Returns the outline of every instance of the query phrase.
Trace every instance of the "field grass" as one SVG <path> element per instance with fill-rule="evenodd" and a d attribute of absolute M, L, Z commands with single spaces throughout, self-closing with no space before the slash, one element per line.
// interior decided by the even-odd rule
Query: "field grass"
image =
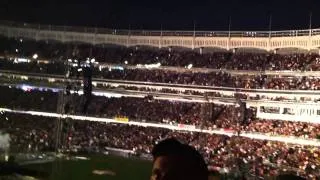
<path fill-rule="evenodd" d="M 136 159 L 131 159 L 122 157 L 114 156 L 106 156 L 97 155 L 93 156 L 89 156 L 90 160 L 59 160 L 49 163 L 27 165 L 28 168 L 47 172 L 51 175 L 46 179 L 51 180 L 70 180 L 74 179 L 79 180 L 85 179 L 96 180 L 136 180 L 145 180 L 149 179 L 151 170 L 152 163 L 149 161 L 140 160 Z M 115 175 L 96 175 L 91 172 L 95 170 L 107 170 L 115 172 Z"/>

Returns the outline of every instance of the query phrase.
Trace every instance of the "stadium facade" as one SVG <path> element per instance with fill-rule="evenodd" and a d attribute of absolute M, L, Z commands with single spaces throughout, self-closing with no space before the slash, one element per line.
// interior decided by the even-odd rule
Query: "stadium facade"
<path fill-rule="evenodd" d="M 223 50 L 248 49 L 256 49 L 266 51 L 275 51 L 283 49 L 290 49 L 317 52 L 315 53 L 320 53 L 320 29 L 291 30 L 279 31 L 171 31 L 157 30 L 153 31 L 149 30 L 145 31 L 137 30 L 122 30 L 102 28 L 81 27 L 61 26 L 43 25 L 11 22 L 7 21 L 2 21 L 0 24 L 0 35 L 11 37 L 21 37 L 39 40 L 54 40 L 64 42 L 80 42 L 92 44 L 110 44 L 130 47 L 131 46 L 147 46 L 160 48 L 167 47 L 178 47 L 194 49 L 200 49 L 201 52 L 203 48 L 215 48 Z"/>

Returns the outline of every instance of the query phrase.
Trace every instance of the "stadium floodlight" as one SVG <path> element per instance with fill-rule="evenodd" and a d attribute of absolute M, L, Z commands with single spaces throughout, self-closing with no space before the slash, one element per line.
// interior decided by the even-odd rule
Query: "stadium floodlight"
<path fill-rule="evenodd" d="M 128 63 L 128 61 L 123 62 L 127 65 Z"/>
<path fill-rule="evenodd" d="M 37 59 L 38 57 L 39 56 L 35 53 L 33 56 L 33 59 Z"/>
<path fill-rule="evenodd" d="M 193 66 L 193 64 L 190 64 L 186 67 L 189 69 L 191 69 Z"/>

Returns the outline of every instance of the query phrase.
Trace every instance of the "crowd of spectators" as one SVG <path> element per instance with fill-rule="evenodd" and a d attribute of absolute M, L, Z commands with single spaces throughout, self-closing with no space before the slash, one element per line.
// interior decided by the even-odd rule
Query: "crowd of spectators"
<path fill-rule="evenodd" d="M 151 70 L 143 69 L 145 70 L 137 69 L 126 69 L 124 70 L 106 70 L 100 73 L 98 76 L 107 79 L 128 80 L 133 81 L 156 82 L 161 83 L 178 84 L 199 85 L 204 86 L 227 87 L 239 88 L 256 89 L 260 89 L 264 85 L 265 77 L 261 76 L 233 76 L 225 71 L 207 73 L 195 72 L 186 72 L 180 73 L 173 71 L 155 70 Z"/>
<path fill-rule="evenodd" d="M 59 60 L 65 60 L 70 58 L 85 59 L 88 57 L 94 57 L 100 62 L 104 62 L 116 64 L 126 64 L 131 65 L 160 63 L 164 66 L 171 66 L 184 67 L 191 64 L 195 67 L 219 69 L 242 70 L 301 70 L 314 71 L 319 70 L 320 66 L 319 60 L 319 56 L 315 54 L 297 54 L 283 55 L 267 53 L 243 53 L 215 52 L 201 53 L 198 51 L 184 51 L 165 48 L 161 49 L 155 49 L 139 47 L 130 47 L 132 48 L 110 46 L 110 45 L 93 45 L 74 43 L 63 43 L 48 41 L 34 41 L 21 38 L 11 39 L 0 37 L 0 53 L 7 55 L 20 55 L 31 58 L 36 52 L 40 59 Z"/>
<path fill-rule="evenodd" d="M 206 97 L 224 99 L 236 98 L 246 100 L 265 100 L 278 101 L 311 102 L 316 102 L 320 99 L 314 99 L 310 97 L 292 97 L 279 94 L 278 96 L 274 95 L 250 95 L 245 92 L 229 93 L 231 92 L 224 93 L 219 90 L 211 91 L 204 91 L 193 89 L 195 90 L 181 89 L 177 89 L 169 87 L 164 87 L 162 88 L 149 86 L 147 87 L 138 87 L 133 84 L 124 84 L 120 85 L 116 84 L 97 84 L 93 90 L 108 91 L 118 93 L 122 93 L 125 91 L 132 93 L 148 94 L 152 94 L 156 96 L 164 93 L 167 95 L 176 95 L 180 96 L 187 95 L 197 96 L 198 98 L 202 98 Z M 26 83 L 34 86 L 45 87 L 52 87 L 63 88 L 66 84 L 65 82 L 57 79 L 53 82 L 50 81 L 50 79 L 44 80 L 40 80 L 33 77 L 28 77 L 27 83 L 25 79 L 16 77 L 12 75 L 8 77 L 4 76 L 0 78 L 0 83 L 5 84 L 20 85 Z M 76 88 L 79 89 L 79 87 Z"/>
<path fill-rule="evenodd" d="M 27 111 L 30 110 L 34 110 L 52 112 L 56 112 L 57 108 L 58 94 L 54 92 L 50 91 L 37 91 L 27 88 L 23 89 L 25 90 L 14 88 L 15 87 L 0 86 L 0 99 L 1 99 L 0 103 L 0 107 L 5 107 L 14 109 L 18 109 Z"/>
<path fill-rule="evenodd" d="M 320 79 L 317 77 L 305 77 L 287 78 L 285 81 L 284 78 L 273 77 L 271 78 L 266 79 L 266 82 L 263 88 L 268 89 L 288 90 L 320 90 Z"/>
<path fill-rule="evenodd" d="M 281 77 L 275 76 L 257 75 L 253 76 L 249 75 L 233 75 L 229 73 L 224 71 L 212 72 L 208 73 L 198 72 L 178 72 L 167 70 L 130 69 L 118 70 L 104 70 L 95 76 L 98 77 L 108 79 L 126 80 L 135 81 L 153 82 L 166 83 L 196 85 L 206 86 L 225 87 L 237 88 L 254 89 L 266 89 L 289 90 L 320 90 L 320 79 L 317 77 L 308 77 L 304 76 L 300 77 Z"/>
<path fill-rule="evenodd" d="M 178 131 L 174 131 L 167 129 L 148 127 L 87 121 L 80 121 L 68 119 L 62 119 L 63 125 L 61 138 L 61 150 L 66 151 L 71 151 L 104 152 L 106 147 L 110 147 L 123 149 L 132 150 L 138 154 L 143 153 L 149 153 L 154 145 L 162 139 L 173 137 L 184 143 L 194 146 L 204 157 L 210 169 L 219 169 L 226 172 L 238 174 L 251 174 L 260 177 L 268 177 L 290 172 L 313 179 L 319 175 L 320 164 L 319 159 L 320 152 L 318 148 L 287 144 L 280 142 L 257 140 L 235 136 L 229 137 L 229 136 Z M 57 119 L 53 118 L 32 116 L 7 113 L 1 113 L 0 119 L 1 131 L 10 134 L 10 150 L 13 152 L 34 152 L 53 151 L 55 142 L 55 132 Z"/>
<path fill-rule="evenodd" d="M 242 130 L 249 132 L 256 132 L 270 134 L 276 135 L 293 136 L 299 137 L 306 138 L 318 139 L 320 134 L 320 125 L 318 124 L 299 122 L 295 122 L 276 120 L 272 120 L 256 119 L 249 122 L 247 126 L 243 126 Z"/>
<path fill-rule="evenodd" d="M 55 119 L 53 118 L 37 116 L 25 115 L 21 114 L 7 113 L 0 111 L 0 134 L 10 134 L 10 146 L 9 151 L 12 153 L 20 152 L 49 151 L 54 151 L 55 143 Z"/>
<path fill-rule="evenodd" d="M 129 119 L 139 121 L 156 122 L 160 123 L 165 122 L 172 122 L 176 123 L 189 124 L 200 125 L 200 114 L 201 104 L 193 103 L 189 103 L 173 101 L 169 101 L 157 100 L 146 98 L 123 97 L 119 98 L 111 98 L 93 97 L 87 111 L 88 114 L 93 115 L 112 117 L 123 116 L 129 117 Z"/>
<path fill-rule="evenodd" d="M 320 70 L 320 59 L 318 55 L 312 54 L 293 54 L 289 55 L 242 53 L 200 53 L 193 51 L 183 51 L 159 49 L 148 49 L 140 47 L 128 48 L 99 45 L 95 46 L 80 44 L 63 44 L 55 42 L 43 41 L 37 42 L 24 39 L 8 39 L 0 37 L 0 55 L 12 61 L 0 60 L 0 69 L 5 70 L 11 70 L 28 72 L 65 75 L 66 71 L 65 63 L 67 59 L 75 59 L 84 60 L 89 57 L 105 63 L 123 65 L 152 64 L 159 63 L 163 66 L 171 66 L 184 68 L 192 64 L 192 67 L 219 69 L 222 71 L 212 72 L 179 71 L 158 69 L 142 69 L 126 68 L 122 69 L 100 68 L 95 68 L 93 75 L 97 78 L 166 83 L 256 89 L 303 90 L 320 90 L 320 79 L 316 77 L 280 77 L 261 75 L 233 75 L 224 70 L 254 70 L 258 71 L 273 70 L 316 71 Z M 240 172 L 244 171 L 259 176 L 274 176 L 284 172 L 293 171 L 301 175 L 312 179 L 320 175 L 319 149 L 275 142 L 249 139 L 236 136 L 232 137 L 199 133 L 181 132 L 158 128 L 133 126 L 122 124 L 113 124 L 65 119 L 63 123 L 62 149 L 68 150 L 104 151 L 105 147 L 109 147 L 133 150 L 137 153 L 150 153 L 153 145 L 160 140 L 165 138 L 174 137 L 193 146 L 202 153 L 211 168 L 234 172 Z M 118 98 L 112 97 L 92 96 L 87 108 L 83 108 L 87 102 L 84 97 L 75 94 L 69 96 L 63 105 L 65 113 L 110 118 L 125 117 L 132 121 L 143 121 L 157 123 L 186 124 L 205 129 L 224 129 L 236 131 L 254 132 L 275 135 L 294 136 L 308 138 L 319 138 L 320 130 L 320 125 L 309 123 L 259 119 L 255 115 L 255 109 L 248 109 L 248 115 L 243 119 L 243 112 L 239 106 L 233 105 L 213 105 L 208 116 L 203 112 L 203 104 L 154 99 L 150 97 L 142 98 L 124 97 Z M 11 140 L 10 151 L 54 151 L 56 118 L 21 115 L 0 112 L 0 132 L 9 133 Z M 40 91 L 26 88 L 22 90 L 10 87 L 0 86 L 0 107 L 22 110 L 33 110 L 51 112 L 56 112 L 59 98 L 58 93 L 48 90 Z M 34 61 L 27 63 L 17 63 L 14 57 L 49 60 L 47 64 Z M 130 88 L 134 90 L 159 91 L 151 88 Z M 170 89 L 164 89 L 159 92 L 180 93 Z M 184 93 L 204 95 L 204 93 L 189 91 Z M 224 96 L 218 93 L 213 93 L 214 96 Z M 248 98 L 244 95 L 238 94 L 242 98 Z M 282 100 L 286 98 L 280 97 L 275 100 Z"/>
<path fill-rule="evenodd" d="M 129 97 L 116 97 L 92 96 L 90 102 L 84 112 L 85 97 L 75 94 L 65 97 L 65 105 L 61 104 L 64 108 L 64 113 L 69 114 L 86 115 L 90 116 L 110 118 L 125 117 L 132 121 L 140 121 L 156 123 L 168 123 L 173 125 L 182 124 L 193 125 L 198 128 L 207 129 L 223 129 L 238 132 L 244 131 L 261 133 L 273 135 L 281 135 L 315 139 L 320 137 L 320 125 L 311 123 L 295 122 L 275 120 L 265 120 L 256 118 L 256 108 L 247 108 L 245 116 L 243 109 L 238 104 L 232 105 L 225 105 L 196 103 L 168 100 L 159 100 L 146 96 L 145 98 Z M 58 108 L 57 105 L 59 97 L 57 92 L 46 90 L 41 91 L 32 89 L 19 89 L 0 86 L 1 93 L 0 96 L 0 107 L 22 110 L 30 110 L 50 112 L 57 112 Z"/>
<path fill-rule="evenodd" d="M 198 85 L 204 86 L 227 87 L 235 88 L 258 89 L 267 89 L 290 90 L 319 90 L 320 79 L 317 77 L 308 77 L 304 76 L 300 77 L 284 77 L 260 75 L 233 75 L 225 71 L 209 72 L 198 72 L 188 71 L 180 72 L 172 70 L 154 69 L 123 69 L 101 68 L 95 67 L 93 73 L 93 78 L 99 78 L 121 80 L 152 82 L 177 84 Z M 51 62 L 49 63 L 39 63 L 35 61 L 32 61 L 28 63 L 16 63 L 13 61 L 0 60 L 0 68 L 3 70 L 9 70 L 38 73 L 63 75 L 67 74 L 67 66 L 60 62 L 56 63 Z"/>
<path fill-rule="evenodd" d="M 298 70 L 317 71 L 320 67 L 320 56 L 313 54 L 292 54 L 284 55 L 276 54 L 228 53 L 220 53 L 218 52 L 201 54 L 193 51 L 188 51 L 149 49 L 140 47 L 130 48 L 98 45 L 94 46 L 82 44 L 64 44 L 56 42 L 42 41 L 33 41 L 21 38 L 13 39 L 9 39 L 2 37 L 0 45 L 0 55 L 12 61 L 0 60 L 0 68 L 4 70 L 14 70 L 28 72 L 65 75 L 67 72 L 66 64 L 68 59 L 81 61 L 85 61 L 88 58 L 94 58 L 98 61 L 121 65 L 121 66 L 143 64 L 155 64 L 159 63 L 163 66 L 172 66 L 185 68 L 192 64 L 192 67 L 209 68 L 219 69 L 219 71 L 211 72 L 185 71 L 158 69 L 142 69 L 126 68 L 122 69 L 102 68 L 94 67 L 93 76 L 102 78 L 111 79 L 168 83 L 225 87 L 256 89 L 302 90 L 319 90 L 320 79 L 316 77 L 283 77 L 260 75 L 239 75 L 231 74 L 226 70 L 256 70 L 260 71 L 269 70 Z M 28 63 L 18 63 L 13 60 L 17 57 L 21 57 L 33 60 Z M 47 60 L 40 63 L 31 59 L 38 59 Z M 37 57 L 33 58 L 36 53 Z"/>

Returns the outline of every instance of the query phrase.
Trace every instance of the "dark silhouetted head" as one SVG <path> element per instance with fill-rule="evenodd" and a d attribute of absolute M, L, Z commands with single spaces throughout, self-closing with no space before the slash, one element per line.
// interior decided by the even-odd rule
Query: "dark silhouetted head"
<path fill-rule="evenodd" d="M 305 180 L 305 178 L 302 178 L 302 177 L 290 174 L 281 174 L 283 175 L 278 175 L 276 178 L 276 180 L 290 180 L 288 179 L 293 180 Z"/>
<path fill-rule="evenodd" d="M 197 150 L 190 146 L 185 144 L 181 144 L 180 142 L 175 139 L 166 139 L 166 140 L 159 142 L 154 148 L 152 152 L 153 158 L 154 158 L 153 163 L 153 167 L 152 171 L 151 180 L 208 180 L 208 171 L 207 166 L 202 156 Z"/>

